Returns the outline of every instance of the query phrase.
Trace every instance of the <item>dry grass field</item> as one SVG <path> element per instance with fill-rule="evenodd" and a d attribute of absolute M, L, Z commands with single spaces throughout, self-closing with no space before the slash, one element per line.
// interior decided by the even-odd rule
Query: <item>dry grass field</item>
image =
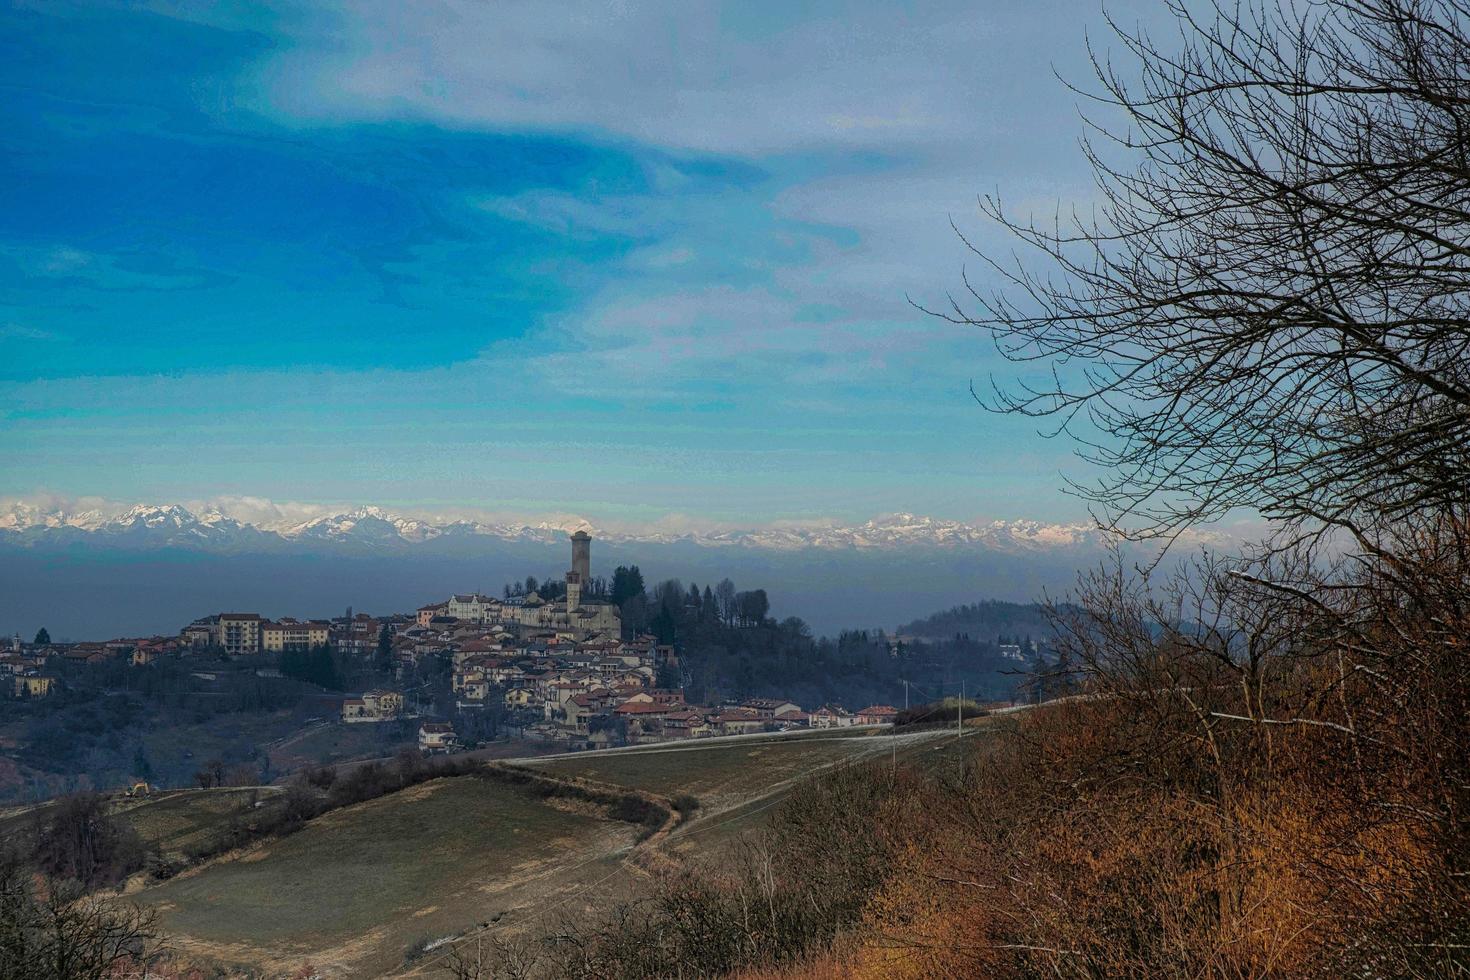
<path fill-rule="evenodd" d="M 248 820 L 260 810 L 277 804 L 281 791 L 278 787 L 246 787 L 166 791 L 138 800 L 119 799 L 114 805 L 114 812 L 129 822 L 148 846 L 158 850 L 166 857 L 180 855 L 189 850 L 209 844 L 218 833 L 235 822 Z"/>
<path fill-rule="evenodd" d="M 634 841 L 634 827 L 547 803 L 499 783 L 471 776 L 434 780 L 382 798 L 326 814 L 291 836 L 268 841 L 151 888 L 135 896 L 158 909 L 177 949 L 202 959 L 277 976 L 312 964 L 324 976 L 359 976 L 377 974 L 401 963 L 407 947 L 417 939 L 438 937 L 509 912 L 575 883 L 574 871 L 582 862 L 614 854 Z"/>
<path fill-rule="evenodd" d="M 134 828 L 147 846 L 167 857 L 178 857 L 190 849 L 202 847 L 235 822 L 247 820 L 261 808 L 273 806 L 281 793 L 280 787 L 258 787 L 172 790 L 158 791 L 141 798 L 114 797 L 111 811 Z M 38 820 L 44 820 L 53 803 L 46 803 L 0 810 L 0 839 L 17 840 L 31 833 Z"/>
<path fill-rule="evenodd" d="M 528 763 L 539 770 L 667 795 L 686 793 L 697 796 L 706 812 L 768 792 L 773 786 L 845 760 L 861 758 L 890 749 L 888 741 L 875 730 L 863 729 L 778 736 L 696 741 L 598 753 L 584 753 Z"/>
<path fill-rule="evenodd" d="M 471 775 L 439 779 L 318 817 L 297 833 L 227 856 L 133 895 L 158 910 L 176 951 L 239 976 L 281 976 L 309 966 L 323 978 L 389 975 L 409 969 L 404 956 L 411 945 L 452 936 L 486 921 L 509 932 L 543 926 L 637 891 L 648 874 L 645 850 L 655 846 L 667 857 L 707 856 L 741 830 L 752 827 L 799 779 L 845 761 L 933 751 L 938 741 L 933 731 L 893 737 L 866 730 L 708 741 L 521 761 L 542 773 L 671 796 L 690 793 L 701 801 L 697 815 L 662 843 L 636 847 L 637 827 L 610 819 L 590 804 L 543 797 L 520 787 Z M 189 803 L 160 800 L 139 830 L 183 840 L 226 810 L 221 801 L 199 799 L 193 804 L 217 815 L 188 814 Z"/>

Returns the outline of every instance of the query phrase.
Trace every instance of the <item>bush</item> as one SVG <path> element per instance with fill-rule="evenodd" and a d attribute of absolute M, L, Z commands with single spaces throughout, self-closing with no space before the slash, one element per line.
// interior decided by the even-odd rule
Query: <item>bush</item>
<path fill-rule="evenodd" d="M 894 720 L 894 727 L 953 724 L 958 719 L 967 719 L 987 716 L 989 712 L 968 700 L 957 706 L 955 699 L 944 700 L 910 707 L 898 712 Z"/>
<path fill-rule="evenodd" d="M 403 965 L 408 966 L 414 964 L 424 956 L 433 939 L 427 936 L 420 936 L 411 942 L 405 949 L 403 960 Z"/>
<path fill-rule="evenodd" d="M 311 785 L 321 789 L 330 789 L 337 777 L 337 772 L 334 766 L 325 765 L 305 772 L 305 780 Z"/>
<path fill-rule="evenodd" d="M 631 823 L 642 823 L 647 820 L 651 812 L 657 812 L 657 807 L 645 798 L 632 794 L 628 794 L 619 798 L 612 808 L 612 816 L 618 820 Z"/>
<path fill-rule="evenodd" d="M 111 816 L 107 800 L 97 793 L 81 793 L 61 798 L 36 830 L 33 856 L 35 865 L 47 875 L 77 883 L 87 890 L 116 883 L 130 874 L 143 868 L 146 860 L 146 849 L 132 826 Z"/>

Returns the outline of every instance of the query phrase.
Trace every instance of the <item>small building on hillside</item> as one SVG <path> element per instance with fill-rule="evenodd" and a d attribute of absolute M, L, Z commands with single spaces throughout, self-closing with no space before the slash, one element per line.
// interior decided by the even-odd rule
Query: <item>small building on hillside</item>
<path fill-rule="evenodd" d="M 713 728 L 707 724 L 704 713 L 693 710 L 680 710 L 667 715 L 662 720 L 663 733 L 669 738 L 693 738 L 717 734 Z"/>
<path fill-rule="evenodd" d="M 365 693 L 360 697 L 343 699 L 340 718 L 347 723 L 378 722 L 391 720 L 402 716 L 404 708 L 404 701 L 401 693 L 387 690 L 376 690 Z"/>
<path fill-rule="evenodd" d="M 801 711 L 800 705 L 785 699 L 758 698 L 747 700 L 741 703 L 740 707 L 753 711 L 763 719 L 773 719 L 782 714 Z"/>
<path fill-rule="evenodd" d="M 53 677 L 35 674 L 24 674 L 13 677 L 15 698 L 30 699 L 46 697 L 51 693 L 55 682 Z"/>
<path fill-rule="evenodd" d="M 855 720 L 853 716 L 840 706 L 830 705 L 824 705 L 811 713 L 809 719 L 809 727 L 816 729 L 821 729 L 849 727 L 853 725 Z"/>
<path fill-rule="evenodd" d="M 507 708 L 528 708 L 539 701 L 534 689 L 530 687 L 515 687 L 506 691 L 504 695 L 504 702 Z"/>
<path fill-rule="evenodd" d="M 710 719 L 710 724 L 717 727 L 721 734 L 730 735 L 757 733 L 764 730 L 767 722 L 754 712 L 747 709 L 733 709 L 721 713 Z"/>
<path fill-rule="evenodd" d="M 304 651 L 328 645 L 330 628 L 328 623 L 318 622 L 282 621 L 282 622 L 262 622 L 260 629 L 261 648 L 269 652 Z"/>
<path fill-rule="evenodd" d="M 73 644 L 62 651 L 61 655 L 66 662 L 74 664 L 98 664 L 103 663 L 110 659 L 112 655 L 107 649 L 105 644 L 92 642 Z"/>
<path fill-rule="evenodd" d="M 897 713 L 897 709 L 888 705 L 874 705 L 861 709 L 856 714 L 856 724 L 863 725 L 892 724 Z"/>
<path fill-rule="evenodd" d="M 447 613 L 448 607 L 448 602 L 442 602 L 419 607 L 416 611 L 415 623 L 421 627 L 429 627 L 435 618 L 448 619 Z"/>
<path fill-rule="evenodd" d="M 260 630 L 262 623 L 262 617 L 254 613 L 220 613 L 218 621 L 218 641 L 228 656 L 248 656 L 260 652 Z"/>
<path fill-rule="evenodd" d="M 196 649 L 210 647 L 218 644 L 219 636 L 219 616 L 210 616 L 195 621 L 182 629 L 180 633 L 180 641 L 185 648 Z"/>
<path fill-rule="evenodd" d="M 430 722 L 421 723 L 418 734 L 418 748 L 424 753 L 446 752 L 452 751 L 458 744 L 458 739 L 452 726 L 448 723 Z"/>

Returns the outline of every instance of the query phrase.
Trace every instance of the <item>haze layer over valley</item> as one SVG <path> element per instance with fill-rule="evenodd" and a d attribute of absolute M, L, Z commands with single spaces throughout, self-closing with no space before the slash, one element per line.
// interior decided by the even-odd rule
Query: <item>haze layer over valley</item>
<path fill-rule="evenodd" d="M 972 524 L 897 513 L 849 526 L 827 523 L 750 529 L 675 532 L 606 530 L 578 518 L 499 522 L 404 517 L 371 505 L 300 520 L 249 521 L 221 511 L 175 504 L 77 507 L 16 501 L 0 512 L 0 553 L 16 575 L 0 601 L 0 629 L 32 631 L 45 624 L 57 638 L 170 632 L 205 609 L 227 606 L 285 608 L 312 615 L 335 615 L 346 607 L 400 609 L 452 591 L 498 591 L 531 571 L 545 577 L 562 565 L 568 533 L 590 529 L 599 539 L 599 565 L 638 564 L 653 576 L 705 583 L 728 577 L 779 596 L 775 616 L 799 615 L 818 631 L 893 625 L 948 606 L 988 598 L 1025 602 L 1071 589 L 1078 569 L 1102 561 L 1112 538 L 1085 524 L 998 521 Z"/>

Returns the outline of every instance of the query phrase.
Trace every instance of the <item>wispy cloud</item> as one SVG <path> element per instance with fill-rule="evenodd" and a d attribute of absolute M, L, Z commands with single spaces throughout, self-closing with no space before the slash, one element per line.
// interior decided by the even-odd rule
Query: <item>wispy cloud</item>
<path fill-rule="evenodd" d="M 561 191 L 536 190 L 509 196 L 473 198 L 472 206 L 507 220 L 529 224 L 560 235 L 588 237 L 606 235 L 645 237 L 658 227 L 650 214 L 649 199 L 641 197 L 598 198 Z"/>
<path fill-rule="evenodd" d="M 739 155 L 763 155 L 831 148 L 858 149 L 970 139 L 986 130 L 986 116 L 976 111 L 989 95 L 984 72 L 966 69 L 996 38 L 995 20 L 971 3 L 933 3 L 910 9 L 885 4 L 847 5 L 802 13 L 746 4 L 614 4 L 585 0 L 559 5 L 555 17 L 535 4 L 403 4 L 381 1 L 332 9 L 323 4 L 319 19 L 301 24 L 287 47 L 260 70 L 266 108 L 314 124 L 351 119 L 428 118 L 448 125 L 586 131 L 684 149 Z"/>
<path fill-rule="evenodd" d="M 221 275 L 203 269 L 186 267 L 165 250 L 121 252 L 101 252 L 82 249 L 71 245 L 55 243 L 44 245 L 0 245 L 0 275 L 7 271 L 4 267 L 8 265 L 15 275 L 48 281 L 56 287 L 80 287 L 102 291 L 134 293 L 144 291 L 196 289 L 221 280 Z"/>
<path fill-rule="evenodd" d="M 26 324 L 10 322 L 0 323 L 0 339 L 31 341 L 52 341 L 60 338 L 54 331 L 42 329 Z"/>

